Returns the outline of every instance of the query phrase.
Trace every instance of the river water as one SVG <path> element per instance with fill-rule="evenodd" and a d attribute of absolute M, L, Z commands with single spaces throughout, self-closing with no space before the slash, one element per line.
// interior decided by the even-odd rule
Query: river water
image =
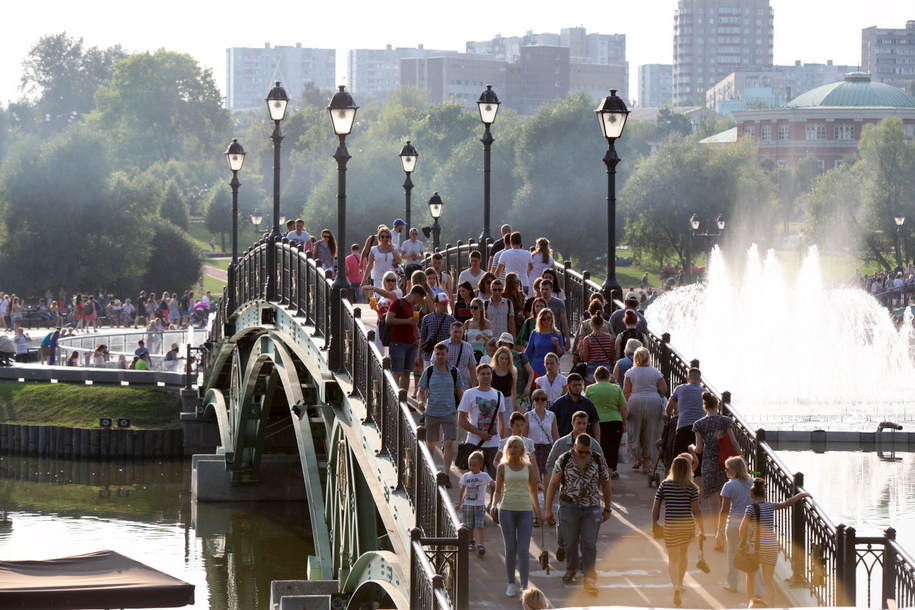
<path fill-rule="evenodd" d="M 0 529 L 0 560 L 42 560 L 110 549 L 195 585 L 195 605 L 187 607 L 202 610 L 268 610 L 271 580 L 307 579 L 307 556 L 314 553 L 306 502 L 194 503 L 190 493 L 190 461 L 100 462 L 0 456 L 0 510 L 6 511 L 12 523 L 11 529 Z"/>

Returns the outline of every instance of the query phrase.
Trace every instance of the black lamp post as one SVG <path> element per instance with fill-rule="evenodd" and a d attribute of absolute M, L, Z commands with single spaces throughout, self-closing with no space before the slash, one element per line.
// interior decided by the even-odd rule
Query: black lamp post
<path fill-rule="evenodd" d="M 280 159 L 281 141 L 285 138 L 281 135 L 280 122 L 284 119 L 289 100 L 284 88 L 280 85 L 280 81 L 276 81 L 274 86 L 268 94 L 266 101 L 271 118 L 275 123 L 275 128 L 271 137 L 274 144 L 274 186 L 273 229 L 270 237 L 278 239 L 282 237 L 279 227 L 280 205 Z"/>
<path fill-rule="evenodd" d="M 345 250 L 346 238 L 346 166 L 350 156 L 345 145 L 346 136 L 351 133 L 358 108 L 350 94 L 346 92 L 344 86 L 339 86 L 339 91 L 335 93 L 327 108 L 332 124 L 334 132 L 339 137 L 339 145 L 333 156 L 338 165 L 338 194 L 337 198 L 338 208 L 337 235 L 337 273 L 332 288 L 331 298 L 334 305 L 331 309 L 331 337 L 329 355 L 329 365 L 332 370 L 338 371 L 344 369 L 344 335 L 342 315 L 342 300 L 349 290 L 350 286 L 346 276 Z"/>
<path fill-rule="evenodd" d="M 406 177 L 403 186 L 405 190 L 405 220 L 406 224 L 404 236 L 408 236 L 411 225 L 411 193 L 413 186 L 411 179 L 411 174 L 415 169 L 418 153 L 408 140 L 399 155 Z"/>
<path fill-rule="evenodd" d="M 901 214 L 897 214 L 894 218 L 896 225 L 896 251 L 897 267 L 896 272 L 901 272 L 903 269 L 903 262 L 901 250 L 901 236 L 900 234 L 901 228 L 905 221 L 905 217 Z"/>
<path fill-rule="evenodd" d="M 693 237 L 704 238 L 706 241 L 706 249 L 709 261 L 711 257 L 711 250 L 715 240 L 721 236 L 725 227 L 726 222 L 722 214 L 717 217 L 716 222 L 718 228 L 718 232 L 714 233 L 710 231 L 711 227 L 711 223 L 707 220 L 705 222 L 706 229 L 704 233 L 698 233 L 701 224 L 698 215 L 694 214 L 689 221 Z"/>
<path fill-rule="evenodd" d="M 259 211 L 255 210 L 253 214 L 250 215 L 251 222 L 254 227 L 255 235 L 259 234 L 259 224 L 262 222 L 263 218 Z"/>
<path fill-rule="evenodd" d="M 439 249 L 440 241 L 440 230 L 439 219 L 441 216 L 443 210 L 444 204 L 438 192 L 434 192 L 428 203 L 430 214 L 433 219 L 433 250 L 436 251 Z"/>
<path fill-rule="evenodd" d="M 500 103 L 496 94 L 492 89 L 492 85 L 486 85 L 486 89 L 481 95 L 477 103 L 481 118 L 485 128 L 484 135 L 481 141 L 484 148 L 484 167 L 483 171 L 484 179 L 484 211 L 483 226 L 480 241 L 484 267 L 488 264 L 488 249 L 487 245 L 493 241 L 493 236 L 490 229 L 490 210 L 491 156 L 491 146 L 494 140 L 490 131 L 490 127 L 496 118 Z"/>
<path fill-rule="evenodd" d="M 609 94 L 595 110 L 598 119 L 602 135 L 608 140 L 608 149 L 603 160 L 607 168 L 608 182 L 607 207 L 607 275 L 601 289 L 606 301 L 606 306 L 608 313 L 614 309 L 614 299 L 621 298 L 621 286 L 616 276 L 616 189 L 615 185 L 616 167 L 620 160 L 615 150 L 615 141 L 622 135 L 628 116 L 629 112 L 623 100 L 616 94 L 616 89 L 611 89 Z"/>
<path fill-rule="evenodd" d="M 238 218 L 238 189 L 241 185 L 236 175 L 242 168 L 246 154 L 243 148 L 238 142 L 237 138 L 233 138 L 232 142 L 224 153 L 229 167 L 233 174 L 230 184 L 232 191 L 232 258 L 228 269 L 227 286 L 230 302 L 230 311 L 234 311 L 236 301 L 235 288 L 235 271 L 237 267 Z"/>

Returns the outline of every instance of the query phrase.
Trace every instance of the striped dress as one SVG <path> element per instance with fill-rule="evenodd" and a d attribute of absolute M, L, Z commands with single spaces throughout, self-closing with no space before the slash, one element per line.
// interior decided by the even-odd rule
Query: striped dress
<path fill-rule="evenodd" d="M 663 502 L 665 510 L 664 515 L 664 534 L 666 546 L 673 547 L 688 543 L 696 536 L 696 524 L 692 509 L 692 503 L 699 500 L 698 490 L 694 485 L 687 488 L 676 485 L 672 480 L 663 480 L 656 491 L 656 500 Z"/>
<path fill-rule="evenodd" d="M 755 519 L 755 506 L 759 506 L 761 524 L 760 533 L 761 543 L 759 547 L 759 554 L 761 563 L 776 565 L 779 551 L 778 542 L 774 530 L 774 521 L 775 503 L 769 502 L 761 502 L 747 506 L 746 513 L 750 518 L 750 523 L 747 532 L 747 536 L 750 541 L 750 552 L 755 554 L 757 547 L 757 525 Z"/>

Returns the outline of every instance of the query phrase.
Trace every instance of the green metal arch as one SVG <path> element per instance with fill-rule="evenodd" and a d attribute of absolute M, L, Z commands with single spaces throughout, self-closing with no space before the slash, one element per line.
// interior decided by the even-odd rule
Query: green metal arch
<path fill-rule="evenodd" d="M 386 551 L 369 551 L 360 556 L 353 566 L 342 588 L 342 592 L 351 595 L 347 606 L 348 610 L 361 610 L 362 604 L 367 603 L 385 601 L 379 597 L 379 588 L 398 610 L 410 610 L 409 598 L 405 593 L 407 583 L 403 583 L 396 577 L 397 571 L 395 564 L 399 564 L 396 554 Z"/>

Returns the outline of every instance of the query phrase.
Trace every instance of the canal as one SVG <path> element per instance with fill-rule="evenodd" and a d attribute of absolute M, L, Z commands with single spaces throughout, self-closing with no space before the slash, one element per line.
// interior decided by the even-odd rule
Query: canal
<path fill-rule="evenodd" d="M 313 552 L 307 506 L 305 502 L 193 503 L 190 491 L 190 461 L 102 462 L 0 456 L 0 510 L 6 511 L 13 527 L 0 530 L 0 560 L 47 559 L 111 549 L 197 586 L 193 608 L 201 610 L 269 610 L 270 581 L 307 578 L 307 556 Z"/>

